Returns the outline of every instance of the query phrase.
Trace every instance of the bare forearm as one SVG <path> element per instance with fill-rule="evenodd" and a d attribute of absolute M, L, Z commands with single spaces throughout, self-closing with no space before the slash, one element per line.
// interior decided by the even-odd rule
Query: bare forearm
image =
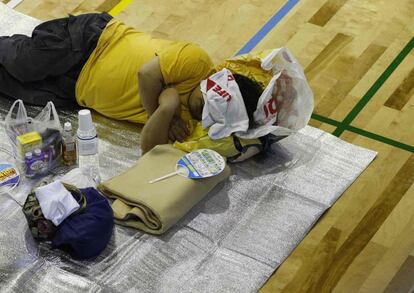
<path fill-rule="evenodd" d="M 168 143 L 168 133 L 170 124 L 172 119 L 174 115 L 174 111 L 167 107 L 159 106 L 151 116 L 145 125 L 142 131 L 141 138 L 141 147 L 143 154 L 149 151 L 155 146 L 160 144 L 164 144 Z"/>
<path fill-rule="evenodd" d="M 168 135 L 171 122 L 176 112 L 180 105 L 180 102 L 178 92 L 173 88 L 169 88 L 162 91 L 159 97 L 159 105 L 150 117 L 142 131 L 141 140 L 141 148 L 144 154 L 155 146 L 159 144 L 163 144 L 168 143 Z"/>

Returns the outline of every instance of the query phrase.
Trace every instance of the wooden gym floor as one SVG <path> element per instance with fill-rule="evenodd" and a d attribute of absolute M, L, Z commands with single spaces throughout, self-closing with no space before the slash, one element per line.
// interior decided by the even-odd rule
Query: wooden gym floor
<path fill-rule="evenodd" d="M 322 218 L 301 243 L 262 288 L 262 292 L 407 292 L 414 289 L 414 52 L 414 0 L 387 1 L 383 0 L 232 0 L 223 1 L 181 0 L 155 1 L 133 0 L 25 0 L 15 8 L 22 13 L 44 20 L 92 11 L 109 11 L 120 19 L 142 31 L 150 32 L 159 37 L 194 41 L 206 49 L 216 62 L 240 52 L 247 52 L 251 50 L 287 46 L 303 65 L 315 96 L 315 109 L 311 124 L 352 143 L 377 151 L 379 156 Z M 6 4 L 10 0 L 0 0 Z"/>

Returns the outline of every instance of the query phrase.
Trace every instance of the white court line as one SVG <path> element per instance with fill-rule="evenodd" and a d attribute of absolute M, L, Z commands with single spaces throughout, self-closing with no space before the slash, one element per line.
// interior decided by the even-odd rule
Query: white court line
<path fill-rule="evenodd" d="M 10 1 L 6 4 L 6 5 L 11 8 L 14 8 L 24 0 L 12 0 Z"/>

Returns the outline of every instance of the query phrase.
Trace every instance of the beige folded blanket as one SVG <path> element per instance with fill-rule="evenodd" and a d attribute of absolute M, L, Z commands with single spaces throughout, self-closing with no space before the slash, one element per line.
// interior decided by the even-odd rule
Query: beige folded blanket
<path fill-rule="evenodd" d="M 230 169 L 227 165 L 225 169 L 221 174 L 213 177 L 201 179 L 189 179 L 178 175 L 149 185 L 149 181 L 170 173 L 174 171 L 177 161 L 186 153 L 180 150 L 174 148 L 170 145 L 159 145 L 139 159 L 137 163 L 121 175 L 115 177 L 99 185 L 98 188 L 104 195 L 113 200 L 112 205 L 115 221 L 118 224 L 139 229 L 152 234 L 161 234 L 167 230 L 178 221 L 212 189 L 220 182 L 229 177 L 230 173 Z"/>

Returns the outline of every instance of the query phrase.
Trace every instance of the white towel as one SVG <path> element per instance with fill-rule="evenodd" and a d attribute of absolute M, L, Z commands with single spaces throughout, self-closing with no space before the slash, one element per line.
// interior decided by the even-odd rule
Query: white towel
<path fill-rule="evenodd" d="M 57 226 L 80 207 L 72 195 L 63 185 L 60 181 L 56 181 L 49 184 L 35 189 L 35 194 L 39 202 L 42 211 L 45 218 L 52 221 L 55 226 Z"/>

